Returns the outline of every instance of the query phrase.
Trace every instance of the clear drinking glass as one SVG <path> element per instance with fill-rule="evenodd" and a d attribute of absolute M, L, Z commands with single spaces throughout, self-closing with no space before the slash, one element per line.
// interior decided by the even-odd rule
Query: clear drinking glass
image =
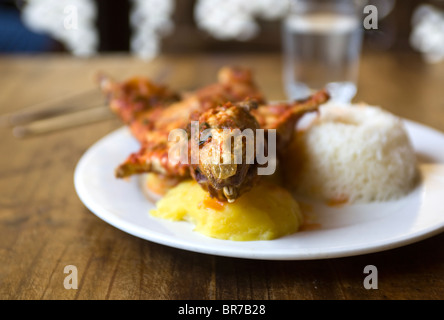
<path fill-rule="evenodd" d="M 291 10 L 283 22 L 283 50 L 284 56 L 283 71 L 285 87 L 289 99 L 304 99 L 314 90 L 325 88 L 330 92 L 332 100 L 344 102 L 350 102 L 357 92 L 357 82 L 363 33 L 360 8 L 356 0 L 292 0 Z"/>

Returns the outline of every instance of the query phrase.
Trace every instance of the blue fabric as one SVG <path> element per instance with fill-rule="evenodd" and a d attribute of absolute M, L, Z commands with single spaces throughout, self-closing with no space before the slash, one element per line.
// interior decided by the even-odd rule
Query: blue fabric
<path fill-rule="evenodd" d="M 45 35 L 35 33 L 26 28 L 26 26 L 21 22 L 20 13 L 16 8 L 0 5 L 0 53 L 30 53 L 50 51 L 54 44 L 53 40 L 49 37 Z"/>

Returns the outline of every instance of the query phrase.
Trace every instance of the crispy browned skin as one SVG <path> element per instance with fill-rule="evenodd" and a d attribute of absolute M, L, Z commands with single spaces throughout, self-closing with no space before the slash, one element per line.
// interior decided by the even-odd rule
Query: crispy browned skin
<path fill-rule="evenodd" d="M 327 102 L 330 97 L 327 91 L 324 89 L 315 93 L 311 96 L 304 100 L 300 100 L 288 103 L 279 103 L 275 104 L 261 105 L 256 109 L 252 109 L 251 113 L 256 119 L 262 129 L 276 129 L 278 142 L 277 148 L 278 150 L 286 146 L 290 142 L 297 122 L 303 115 L 310 112 L 317 111 L 319 106 Z"/>
<path fill-rule="evenodd" d="M 98 78 L 102 92 L 104 92 L 106 96 L 112 111 L 119 115 L 123 122 L 129 125 L 135 120 L 144 112 L 153 108 L 166 106 L 181 99 L 180 95 L 164 86 L 153 83 L 149 79 L 139 76 L 133 77 L 121 83 L 114 81 L 109 77 L 103 74 L 99 74 Z"/>
<path fill-rule="evenodd" d="M 210 195 L 220 200 L 234 201 L 239 195 L 244 193 L 250 189 L 255 183 L 257 175 L 256 170 L 257 164 L 254 157 L 256 153 L 255 130 L 260 128 L 259 124 L 254 116 L 250 112 L 252 108 L 256 108 L 257 104 L 253 102 L 247 103 L 248 102 L 234 103 L 228 102 L 223 105 L 210 109 L 200 115 L 198 120 L 200 124 L 199 162 L 195 164 L 191 164 L 191 175 Z M 250 141 L 252 147 L 252 151 L 247 159 L 247 139 L 239 135 L 247 129 L 251 130 Z M 235 159 L 237 153 L 240 159 Z M 228 141 L 230 145 L 225 145 Z"/>
<path fill-rule="evenodd" d="M 200 143 L 199 164 L 191 164 L 191 175 L 202 187 L 219 200 L 233 202 L 241 195 L 251 189 L 260 178 L 257 174 L 258 161 L 247 161 L 246 141 L 242 140 L 240 147 L 237 151 L 242 157 L 242 161 L 238 165 L 234 159 L 236 152 L 232 149 L 229 161 L 225 165 L 221 156 L 217 162 L 209 156 L 215 149 L 222 150 L 227 139 L 233 139 L 229 133 L 237 129 L 242 133 L 246 129 L 251 129 L 254 134 L 257 129 L 276 129 L 276 157 L 288 145 L 292 137 L 297 121 L 308 112 L 316 111 L 321 104 L 327 101 L 329 97 L 326 91 L 322 90 L 305 100 L 297 101 L 293 103 L 283 103 L 258 106 L 254 103 L 243 102 L 234 104 L 228 103 L 206 111 L 199 118 L 199 124 L 206 124 L 200 129 L 211 128 L 216 132 L 208 140 L 204 136 L 205 141 Z M 256 156 L 257 137 L 255 134 L 252 140 L 253 152 Z M 265 134 L 264 148 L 268 148 L 267 134 Z M 221 134 L 222 129 L 229 129 L 225 135 Z M 214 143 L 215 136 L 219 140 Z M 231 148 L 236 144 L 232 143 Z"/>
<path fill-rule="evenodd" d="M 173 129 L 189 129 L 191 120 L 199 121 L 200 134 L 204 129 L 223 130 L 221 129 L 240 130 L 250 129 L 254 131 L 259 128 L 277 130 L 277 149 L 283 148 L 290 140 L 296 123 L 305 113 L 317 110 L 319 106 L 330 98 L 325 90 L 320 91 L 303 101 L 297 101 L 292 103 L 266 104 L 264 97 L 253 81 L 249 70 L 225 67 L 221 69 L 218 75 L 218 82 L 191 93 L 182 95 L 180 101 L 175 101 L 177 94 L 162 87 L 157 87 L 150 83 L 149 88 L 144 96 L 145 102 L 138 101 L 141 105 L 132 105 L 131 99 L 120 92 L 116 94 L 111 90 L 110 106 L 129 126 L 133 134 L 141 143 L 141 149 L 127 158 L 116 170 L 116 177 L 126 177 L 137 173 L 154 172 L 167 176 L 182 178 L 194 178 L 212 196 L 224 201 L 228 200 L 231 202 L 250 189 L 257 181 L 257 162 L 247 163 L 246 159 L 240 164 L 212 164 L 208 158 L 208 143 L 217 136 L 221 144 L 224 140 L 217 134 L 199 143 L 199 163 L 191 164 L 190 160 L 186 163 L 169 160 L 169 150 L 176 141 L 168 141 L 168 136 Z M 135 92 L 140 93 L 140 77 L 135 85 L 132 79 L 130 88 L 136 87 Z"/>
<path fill-rule="evenodd" d="M 218 72 L 218 82 L 202 88 L 194 92 L 184 94 L 181 100 L 171 103 L 169 91 L 153 89 L 154 100 L 149 94 L 144 97 L 148 101 L 156 100 L 157 104 L 143 103 L 144 108 L 134 108 L 121 103 L 120 100 L 129 101 L 118 94 L 111 94 L 110 104 L 113 111 L 119 115 L 129 126 L 133 134 L 141 144 L 141 149 L 136 153 L 130 155 L 125 162 L 116 169 L 116 177 L 124 177 L 139 173 L 150 172 L 155 172 L 170 176 L 189 177 L 190 173 L 188 164 L 174 163 L 168 160 L 168 152 L 170 147 L 174 142 L 168 141 L 168 136 L 173 129 L 186 129 L 190 123 L 190 119 L 204 111 L 215 107 L 228 101 L 243 101 L 247 98 L 264 104 L 263 95 L 252 80 L 251 72 L 245 69 L 224 67 Z M 118 100 L 114 101 L 115 96 Z"/>

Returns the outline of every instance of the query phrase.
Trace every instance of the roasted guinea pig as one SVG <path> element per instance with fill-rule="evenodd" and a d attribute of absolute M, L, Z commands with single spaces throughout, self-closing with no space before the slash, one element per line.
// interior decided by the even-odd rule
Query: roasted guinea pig
<path fill-rule="evenodd" d="M 218 82 L 189 93 L 180 93 L 174 92 L 143 77 L 136 77 L 120 83 L 102 75 L 100 79 L 101 88 L 108 98 L 110 107 L 129 127 L 132 133 L 141 145 L 140 151 L 130 155 L 116 170 L 116 176 L 122 178 L 136 174 L 152 172 L 177 179 L 193 178 L 212 196 L 219 200 L 233 202 L 241 195 L 249 190 L 259 179 L 258 170 L 265 165 L 257 156 L 259 151 L 263 154 L 269 154 L 272 146 L 275 150 L 276 157 L 289 144 L 297 121 L 306 113 L 315 111 L 330 98 L 324 89 L 304 100 L 287 103 L 267 103 L 262 93 L 253 80 L 250 70 L 236 67 L 223 67 L 218 74 Z M 171 138 L 171 133 L 180 128 L 186 136 L 186 158 L 179 162 L 172 149 L 177 147 L 177 140 Z M 226 149 L 227 141 L 234 141 L 241 133 L 239 143 L 229 143 Z M 268 140 L 272 131 L 273 142 Z"/>

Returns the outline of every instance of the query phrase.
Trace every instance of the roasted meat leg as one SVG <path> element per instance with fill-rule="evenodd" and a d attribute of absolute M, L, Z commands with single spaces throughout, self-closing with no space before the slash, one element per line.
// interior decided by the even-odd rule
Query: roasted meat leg
<path fill-rule="evenodd" d="M 141 149 L 128 157 L 126 161 L 116 169 L 116 176 L 121 178 L 140 173 L 154 172 L 168 176 L 181 177 L 186 178 L 190 176 L 189 165 L 182 163 L 174 163 L 168 159 L 169 150 L 174 141 L 169 141 L 170 132 L 175 129 L 187 129 L 192 119 L 196 119 L 201 113 L 229 101 L 242 101 L 247 99 L 261 103 L 265 103 L 263 96 L 252 79 L 251 72 L 245 69 L 224 67 L 218 72 L 218 82 L 202 88 L 194 92 L 182 94 L 179 101 L 175 102 L 174 98 L 179 94 L 171 93 L 162 87 L 156 86 L 147 79 L 137 78 L 138 86 L 131 85 L 136 81 L 129 79 L 130 84 L 123 82 L 122 84 L 116 83 L 109 79 L 101 79 L 102 88 L 109 97 L 109 102 L 111 109 L 130 127 L 131 131 L 141 144 Z M 123 89 L 129 86 L 137 90 L 128 90 L 131 94 L 139 97 L 138 105 L 134 106 L 130 103 L 132 97 L 127 97 Z M 154 88 L 150 93 L 143 96 L 132 92 L 138 91 L 140 87 L 150 87 Z M 146 84 L 140 86 L 141 82 Z"/>
<path fill-rule="evenodd" d="M 121 178 L 140 173 L 153 172 L 166 176 L 184 179 L 192 177 L 212 196 L 222 201 L 233 202 L 242 194 L 248 191 L 258 180 L 258 169 L 262 164 L 257 157 L 259 145 L 267 150 L 261 150 L 267 154 L 273 145 L 278 154 L 289 143 L 297 121 L 306 113 L 314 111 L 330 98 L 324 89 L 303 101 L 297 101 L 290 103 L 268 104 L 253 80 L 250 71 L 246 69 L 225 67 L 219 71 L 218 82 L 188 94 L 178 94 L 153 84 L 147 79 L 138 78 L 127 83 L 119 84 L 107 79 L 101 81 L 103 89 L 110 99 L 111 108 L 130 128 L 133 134 L 140 141 L 141 149 L 127 158 L 116 170 L 116 176 Z M 177 162 L 171 151 L 178 146 L 178 140 L 171 139 L 171 133 L 179 129 L 184 133 L 186 157 Z M 260 128 L 266 133 L 274 131 L 276 139 L 271 146 L 267 138 L 259 144 Z M 229 148 L 225 148 L 227 141 L 236 140 L 235 133 L 241 133 L 240 143 L 229 144 Z M 197 149 L 198 159 L 192 157 Z M 139 97 L 135 103 L 133 96 Z M 193 123 L 196 127 L 193 136 Z M 130 90 L 119 89 L 129 87 Z"/>
<path fill-rule="evenodd" d="M 214 197 L 220 200 L 234 201 L 242 194 L 251 189 L 259 179 L 258 168 L 266 164 L 259 161 L 258 156 L 267 154 L 267 161 L 277 164 L 279 155 L 289 143 L 292 137 L 297 121 L 306 113 L 316 111 L 321 104 L 327 101 L 329 97 L 326 91 L 322 90 L 305 100 L 287 104 L 286 103 L 263 105 L 249 102 L 235 103 L 227 103 L 202 113 L 198 122 L 206 126 L 200 126 L 201 131 L 210 128 L 210 134 L 199 134 L 204 139 L 200 141 L 200 155 L 198 164 L 191 164 L 191 175 L 198 183 Z M 268 139 L 270 131 L 274 131 L 275 139 L 271 141 Z M 272 171 L 267 170 L 263 175 L 275 173 L 272 167 Z M 264 134 L 260 135 L 257 129 L 263 129 Z M 231 143 L 227 149 L 226 145 L 227 141 Z M 236 138 L 242 139 L 235 143 Z M 241 159 L 236 161 L 236 156 Z M 213 158 L 216 152 L 216 159 Z"/>

